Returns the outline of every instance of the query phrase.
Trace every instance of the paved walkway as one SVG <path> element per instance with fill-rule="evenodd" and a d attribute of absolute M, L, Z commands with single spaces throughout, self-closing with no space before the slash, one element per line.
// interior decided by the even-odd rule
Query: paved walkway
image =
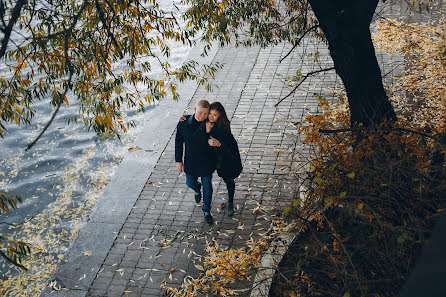
<path fill-rule="evenodd" d="M 298 183 L 292 173 L 301 165 L 304 159 L 295 123 L 299 123 L 307 112 L 318 112 L 318 104 L 313 95 L 317 93 L 335 100 L 331 92 L 340 83 L 333 71 L 311 77 L 291 96 L 274 108 L 275 103 L 289 93 L 293 87 L 287 85 L 285 79 L 300 69 L 303 74 L 311 71 L 330 67 L 332 63 L 325 46 L 305 38 L 304 45 L 298 48 L 280 64 L 279 60 L 291 49 L 287 44 L 265 49 L 224 47 L 219 50 L 213 59 L 226 65 L 216 75 L 214 92 L 210 93 L 199 87 L 194 91 L 185 113 L 193 114 L 193 106 L 200 100 L 219 101 L 224 105 L 231 120 L 232 131 L 238 141 L 245 170 L 236 181 L 236 191 L 235 198 L 236 212 L 233 218 L 228 218 L 221 206 L 226 200 L 227 194 L 224 182 L 215 174 L 213 180 L 214 188 L 212 211 L 215 221 L 213 227 L 204 224 L 201 206 L 195 204 L 192 191 L 185 186 L 185 174 L 178 175 L 174 160 L 174 143 L 175 131 L 171 128 L 162 130 L 163 122 L 159 123 L 161 129 L 152 133 L 171 135 L 159 158 L 154 161 L 154 168 L 132 208 L 126 212 L 121 222 L 114 223 L 116 228 L 107 227 L 109 232 L 115 232 L 116 236 L 111 239 L 109 250 L 102 251 L 105 259 L 100 258 L 98 268 L 91 268 L 90 277 L 87 273 L 79 279 L 79 289 L 74 279 L 68 290 L 50 292 L 48 288 L 42 296 L 120 296 L 164 296 L 159 284 L 164 278 L 169 286 L 180 286 L 186 274 L 195 277 L 200 273 L 195 266 L 201 261 L 206 243 L 214 239 L 225 247 L 237 248 L 244 247 L 247 240 L 257 237 L 268 228 L 271 216 L 280 215 L 284 207 L 291 205 Z M 378 54 L 383 74 L 392 71 L 402 57 Z M 102 234 L 103 230 L 92 235 L 93 226 L 88 232 L 81 233 L 88 239 Z M 76 270 L 83 267 L 72 265 L 64 269 L 77 277 Z M 252 283 L 238 282 L 236 288 L 247 288 L 248 296 Z M 178 119 L 178 113 L 173 113 L 163 120 L 175 123 Z M 163 249 L 162 243 L 167 241 L 172 244 Z M 115 212 L 120 213 L 120 207 L 117 203 Z M 319 55 L 318 63 L 311 59 Z M 386 79 L 393 80 L 390 74 Z"/>
<path fill-rule="evenodd" d="M 200 100 L 219 101 L 224 105 L 231 120 L 232 131 L 238 141 L 245 170 L 236 181 L 235 205 L 236 211 L 233 218 L 228 218 L 221 206 L 228 199 L 224 182 L 215 174 L 213 179 L 214 189 L 212 208 L 215 222 L 213 226 L 204 224 L 201 206 L 195 204 L 192 191 L 185 186 L 185 174 L 178 175 L 174 160 L 174 144 L 175 130 L 164 130 L 170 137 L 160 157 L 155 162 L 154 168 L 132 208 L 122 221 L 108 231 L 116 233 L 109 251 L 102 251 L 105 259 L 100 258 L 98 268 L 91 268 L 90 277 L 87 271 L 79 280 L 82 285 L 76 285 L 76 280 L 72 280 L 69 287 L 65 276 L 65 286 L 70 290 L 51 292 L 48 288 L 42 296 L 131 296 L 164 296 L 159 284 L 167 278 L 166 284 L 179 287 L 186 275 L 197 277 L 199 272 L 195 265 L 201 261 L 206 243 L 214 239 L 223 247 L 240 248 L 251 238 L 256 238 L 269 227 L 271 216 L 280 215 L 283 209 L 292 203 L 298 184 L 293 174 L 304 160 L 296 125 L 307 112 L 318 112 L 318 104 L 313 95 L 317 93 L 335 100 L 331 92 L 339 81 L 333 71 L 322 73 L 307 79 L 298 91 L 275 107 L 275 103 L 291 91 L 285 80 L 300 68 L 303 74 L 311 71 L 330 67 L 332 63 L 325 46 L 308 39 L 280 64 L 280 58 L 286 55 L 290 49 L 287 44 L 265 49 L 224 47 L 218 50 L 214 60 L 224 64 L 224 68 L 217 73 L 215 81 L 217 85 L 211 94 L 201 87 L 196 89 L 184 113 L 192 113 L 194 105 Z M 88 256 L 85 264 L 65 269 L 65 275 L 72 273 L 77 277 L 75 271 L 82 266 L 88 267 Z M 246 296 L 250 293 L 251 283 L 239 282 L 235 287 L 248 289 Z M 81 233 L 88 238 L 102 235 L 100 230 L 94 235 L 90 232 Z M 174 113 L 167 121 L 175 123 L 179 115 Z M 387 72 L 392 63 L 384 63 L 383 73 Z M 167 240 L 172 244 L 163 249 L 162 243 Z M 317 55 L 319 59 L 317 63 L 311 58 Z M 119 214 L 119 203 L 116 210 Z"/>
<path fill-rule="evenodd" d="M 250 237 L 255 238 L 269 227 L 270 216 L 281 212 L 282 208 L 291 205 L 296 183 L 291 173 L 299 163 L 290 164 L 298 152 L 296 145 L 297 133 L 296 127 L 289 121 L 300 121 L 305 109 L 317 111 L 317 102 L 312 96 L 313 92 L 323 92 L 322 86 L 333 85 L 335 78 L 333 73 L 319 77 L 327 80 L 320 84 L 309 83 L 293 96 L 275 108 L 274 104 L 291 90 L 284 83 L 284 78 L 297 70 L 299 57 L 298 51 L 279 65 L 279 59 L 287 53 L 289 47 L 280 46 L 261 50 L 257 48 L 221 48 L 214 59 L 224 64 L 224 69 L 217 74 L 216 81 L 218 87 L 210 94 L 202 88 L 197 89 L 189 105 L 189 113 L 193 112 L 193 107 L 199 100 L 220 101 L 225 107 L 231 120 L 232 132 L 238 140 L 245 172 L 237 179 L 235 197 L 236 213 L 232 219 L 227 217 L 221 207 L 227 196 L 224 182 L 215 174 L 213 179 L 214 191 L 212 206 L 215 222 L 212 227 L 205 225 L 200 205 L 195 205 L 192 191 L 186 188 L 184 174 L 178 175 L 174 160 L 174 132 L 153 172 L 119 233 L 87 295 L 92 296 L 149 296 L 162 296 L 161 281 L 167 277 L 167 285 L 179 286 L 186 275 L 198 276 L 199 270 L 194 266 L 201 261 L 207 241 L 215 240 L 225 247 L 242 248 Z M 165 249 L 159 244 L 164 240 L 172 240 L 172 245 Z M 250 283 L 237 283 L 238 288 L 250 287 Z M 316 50 L 315 45 L 309 44 L 304 50 Z M 263 207 L 266 211 L 252 212 L 258 206 Z"/>

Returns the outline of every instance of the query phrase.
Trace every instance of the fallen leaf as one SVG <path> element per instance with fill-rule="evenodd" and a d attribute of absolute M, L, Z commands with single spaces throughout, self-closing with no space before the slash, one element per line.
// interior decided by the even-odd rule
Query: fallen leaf
<path fill-rule="evenodd" d="M 132 152 L 137 151 L 142 149 L 140 148 L 136 146 L 137 147 L 131 147 L 127 150 L 130 152 Z"/>

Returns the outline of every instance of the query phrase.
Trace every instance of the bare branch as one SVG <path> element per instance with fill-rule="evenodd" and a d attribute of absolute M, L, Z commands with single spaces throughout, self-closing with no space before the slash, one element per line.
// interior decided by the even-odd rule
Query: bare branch
<path fill-rule="evenodd" d="M 306 35 L 307 34 L 313 30 L 319 27 L 319 25 L 315 25 L 305 31 L 296 42 L 293 46 L 292 48 L 284 57 L 280 59 L 279 63 L 280 63 L 291 54 L 292 51 L 299 45 L 301 41 Z"/>
<path fill-rule="evenodd" d="M 10 37 L 13 27 L 20 15 L 22 7 L 27 3 L 27 0 L 18 0 L 12 11 L 11 17 L 8 24 L 4 30 L 4 37 L 1 43 L 0 54 L 0 58 L 2 58 L 6 52 Z"/>
<path fill-rule="evenodd" d="M 309 77 L 315 74 L 327 71 L 333 70 L 336 68 L 334 67 L 329 67 L 331 68 L 322 69 L 315 71 L 309 73 L 305 75 L 302 79 L 294 88 L 288 95 L 278 101 L 274 106 L 275 107 L 276 107 L 284 100 L 294 93 L 301 84 Z"/>
<path fill-rule="evenodd" d="M 329 130 L 331 129 L 319 129 L 319 132 L 325 134 L 331 134 L 349 132 L 354 132 L 370 130 L 373 128 L 365 127 L 355 127 L 355 128 L 335 129 Z M 392 128 L 386 130 L 395 131 L 399 131 L 412 133 L 417 134 L 421 136 L 427 137 L 432 139 L 436 139 L 436 137 L 431 135 L 409 129 L 403 128 Z"/>

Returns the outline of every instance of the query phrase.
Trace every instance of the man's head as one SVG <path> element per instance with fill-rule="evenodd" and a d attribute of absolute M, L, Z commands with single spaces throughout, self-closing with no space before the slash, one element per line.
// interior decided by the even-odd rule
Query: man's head
<path fill-rule="evenodd" d="M 206 100 L 200 100 L 195 107 L 195 119 L 199 122 L 201 122 L 207 119 L 209 113 L 210 103 Z"/>

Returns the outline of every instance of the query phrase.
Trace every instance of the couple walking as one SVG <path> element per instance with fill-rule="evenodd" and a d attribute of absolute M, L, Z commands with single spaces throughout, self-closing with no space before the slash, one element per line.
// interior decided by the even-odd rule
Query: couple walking
<path fill-rule="evenodd" d="M 235 189 L 235 184 L 234 179 L 242 172 L 242 165 L 237 143 L 231 132 L 229 121 L 224 108 L 221 103 L 215 102 L 211 104 L 206 100 L 200 100 L 195 107 L 195 113 L 191 115 L 182 116 L 177 126 L 177 131 L 175 141 L 175 158 L 177 169 L 186 173 L 186 185 L 195 191 L 195 200 L 198 204 L 203 197 L 203 203 L 202 207 L 205 222 L 209 224 L 213 224 L 213 218 L 210 211 L 212 199 L 212 175 L 216 168 L 219 176 L 222 177 L 226 184 L 229 198 L 227 206 L 227 215 L 231 217 L 234 211 L 234 205 L 233 201 Z M 200 178 L 201 183 L 197 180 Z"/>

